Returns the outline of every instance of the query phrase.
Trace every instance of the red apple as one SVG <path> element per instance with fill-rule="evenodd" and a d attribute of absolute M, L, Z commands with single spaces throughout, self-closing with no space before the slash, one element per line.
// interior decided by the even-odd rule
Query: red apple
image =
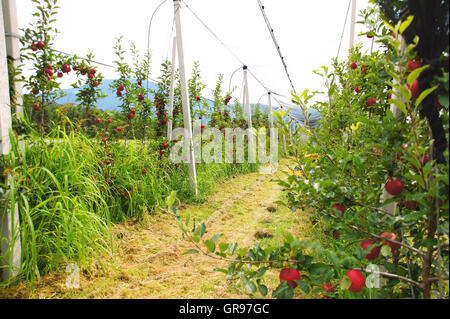
<path fill-rule="evenodd" d="M 333 238 L 338 239 L 340 238 L 340 232 L 336 230 L 336 231 L 333 232 Z"/>
<path fill-rule="evenodd" d="M 356 86 L 355 91 L 357 93 L 359 93 L 361 90 L 359 86 Z"/>
<path fill-rule="evenodd" d="M 45 43 L 41 41 L 39 41 L 39 43 L 38 41 L 36 45 L 37 47 L 37 48 L 41 50 L 45 47 Z"/>
<path fill-rule="evenodd" d="M 365 258 L 369 260 L 373 260 L 373 259 L 377 258 L 380 252 L 380 247 L 374 246 L 371 250 L 371 252 L 365 255 Z M 362 250 L 366 250 L 367 247 L 375 244 L 376 243 L 370 240 L 366 240 L 362 242 L 361 247 L 364 249 Z"/>
<path fill-rule="evenodd" d="M 122 128 L 121 127 L 117 127 L 117 131 L 120 132 L 122 131 Z"/>
<path fill-rule="evenodd" d="M 99 124 L 100 122 L 101 124 L 101 119 L 100 118 L 96 118 L 94 119 L 95 123 Z"/>
<path fill-rule="evenodd" d="M 93 84 L 94 87 L 98 87 L 99 83 L 98 81 L 94 81 Z"/>
<path fill-rule="evenodd" d="M 376 99 L 372 98 L 371 98 L 367 100 L 366 105 L 369 106 L 369 107 L 374 105 L 375 103 L 376 105 Z"/>
<path fill-rule="evenodd" d="M 386 182 L 385 187 L 387 192 L 392 195 L 395 196 L 397 196 L 401 194 L 403 190 L 403 185 L 401 181 L 398 178 L 394 177 Z"/>
<path fill-rule="evenodd" d="M 352 269 L 346 273 L 347 276 L 352 282 L 351 286 L 349 287 L 349 291 L 354 292 L 358 292 L 362 291 L 365 285 L 365 279 L 361 272 L 355 269 Z"/>
<path fill-rule="evenodd" d="M 350 68 L 352 69 L 356 69 L 357 67 L 357 63 L 353 62 L 350 64 Z"/>
<path fill-rule="evenodd" d="M 296 280 L 300 280 L 301 277 L 299 272 L 295 269 L 294 269 L 285 268 L 281 270 L 279 277 L 281 282 L 284 280 L 288 282 L 293 288 L 296 288 L 298 284 L 293 281 Z"/>
<path fill-rule="evenodd" d="M 420 94 L 419 81 L 417 80 L 415 80 L 413 84 L 410 86 L 409 84 L 407 85 L 411 92 L 413 98 L 418 98 Z"/>
<path fill-rule="evenodd" d="M 406 209 L 413 210 L 417 210 L 419 207 L 419 203 L 415 201 L 403 200 L 404 206 Z"/>
<path fill-rule="evenodd" d="M 142 171 L 142 175 L 146 175 L 147 174 L 147 170 L 143 169 Z"/>
<path fill-rule="evenodd" d="M 323 290 L 327 292 L 333 293 L 335 290 L 333 286 L 334 285 L 332 285 L 329 283 L 325 283 L 322 287 Z"/>
<path fill-rule="evenodd" d="M 346 206 L 343 204 L 338 203 L 334 203 L 331 207 L 333 208 L 331 209 L 336 209 L 342 212 L 343 213 L 345 213 L 346 209 Z"/>
<path fill-rule="evenodd" d="M 391 247 L 391 251 L 393 252 L 399 249 L 401 245 L 387 241 L 385 241 L 382 245 L 382 246 L 387 245 Z M 384 238 L 388 238 L 392 240 L 396 240 L 397 236 L 396 234 L 392 233 L 385 232 L 380 235 L 380 236 Z"/>
<path fill-rule="evenodd" d="M 422 66 L 421 62 L 419 61 L 410 61 L 408 64 L 408 69 L 412 71 Z"/>

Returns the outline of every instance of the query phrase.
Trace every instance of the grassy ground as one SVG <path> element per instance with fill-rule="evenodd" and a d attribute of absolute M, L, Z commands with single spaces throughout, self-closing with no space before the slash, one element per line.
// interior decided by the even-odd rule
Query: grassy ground
<path fill-rule="evenodd" d="M 26 284 L 20 284 L 0 291 L 0 297 L 5 298 L 147 298 L 155 299 L 212 298 L 248 298 L 246 291 L 239 285 L 226 280 L 224 274 L 212 271 L 217 267 L 223 268 L 226 264 L 203 255 L 183 255 L 184 252 L 192 248 L 192 244 L 184 240 L 173 217 L 168 215 L 146 216 L 143 220 L 134 220 L 112 227 L 121 257 L 116 263 L 116 270 L 103 274 L 94 270 L 91 276 L 82 271 L 80 280 L 81 288 L 69 291 L 66 287 L 66 273 L 54 273 L 44 277 L 35 290 L 31 291 Z M 201 205 L 180 207 L 179 212 L 182 217 L 188 210 L 196 220 L 205 222 L 210 236 L 220 233 L 225 234 L 221 240 L 228 242 L 238 242 L 240 247 L 253 245 L 258 240 L 255 235 L 259 232 L 271 233 L 274 237 L 262 239 L 262 242 L 281 242 L 285 232 L 304 238 L 310 230 L 307 214 L 299 211 L 293 213 L 286 207 L 277 207 L 272 213 L 273 202 L 285 199 L 283 189 L 274 180 L 285 175 L 278 172 L 274 175 L 255 173 L 233 177 L 217 185 L 207 202 Z M 269 272 L 265 279 L 268 289 L 274 289 L 279 283 L 278 272 Z M 279 165 L 282 170 L 287 168 L 287 160 Z M 257 299 L 263 297 L 256 294 Z"/>

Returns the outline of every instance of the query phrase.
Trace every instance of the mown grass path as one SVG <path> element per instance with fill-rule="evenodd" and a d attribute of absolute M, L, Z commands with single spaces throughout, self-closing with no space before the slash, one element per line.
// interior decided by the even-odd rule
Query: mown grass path
<path fill-rule="evenodd" d="M 118 239 L 117 244 L 121 254 L 121 260 L 117 262 L 118 271 L 112 271 L 107 274 L 94 274 L 94 278 L 81 273 L 81 289 L 68 290 L 65 283 L 67 274 L 52 274 L 44 277 L 39 287 L 32 293 L 24 284 L 0 291 L 0 297 L 55 298 L 181 298 L 250 298 L 241 285 L 227 280 L 224 274 L 213 270 L 217 267 L 226 268 L 227 263 L 200 254 L 184 255 L 185 251 L 194 248 L 192 243 L 185 240 L 173 217 L 168 215 L 149 216 L 144 221 L 131 221 L 125 224 L 114 226 L 113 232 Z M 204 221 L 207 226 L 207 232 L 204 237 L 208 239 L 216 234 L 224 234 L 219 241 L 238 242 L 239 247 L 249 247 L 259 240 L 265 243 L 281 242 L 285 232 L 304 238 L 309 228 L 306 215 L 302 212 L 292 212 L 286 207 L 282 206 L 273 211 L 273 203 L 278 200 L 283 200 L 285 195 L 282 188 L 275 180 L 284 176 L 279 170 L 286 170 L 288 161 L 282 161 L 278 172 L 273 175 L 256 173 L 233 177 L 219 184 L 206 203 L 196 206 L 184 206 L 178 210 L 182 217 L 188 211 L 197 222 Z M 278 271 L 269 271 L 264 281 L 271 290 L 279 284 Z M 272 235 L 271 238 L 257 239 L 255 235 L 259 232 Z M 263 296 L 255 295 L 258 299 Z"/>

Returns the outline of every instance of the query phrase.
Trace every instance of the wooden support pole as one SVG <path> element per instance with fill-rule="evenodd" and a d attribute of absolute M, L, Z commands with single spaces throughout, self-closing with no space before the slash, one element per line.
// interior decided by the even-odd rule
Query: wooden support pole
<path fill-rule="evenodd" d="M 355 34 L 355 30 L 356 12 L 356 0 L 352 0 L 352 8 L 350 25 L 350 29 L 349 46 L 349 50 L 353 48 L 354 44 Z"/>
<path fill-rule="evenodd" d="M 20 64 L 20 48 L 19 33 L 17 17 L 16 0 L 2 0 L 3 11 L 4 27 L 4 33 L 1 34 L 6 34 L 6 49 L 8 58 L 12 60 L 12 64 L 14 68 L 18 68 Z M 14 81 L 14 89 L 15 95 L 10 97 L 11 100 L 17 114 L 23 115 L 23 109 L 22 86 L 21 82 Z"/>
<path fill-rule="evenodd" d="M 188 143 L 187 148 L 189 151 L 189 172 L 190 182 L 195 192 L 195 196 L 197 196 L 198 192 L 196 170 L 196 165 L 193 141 L 193 132 L 192 127 L 190 106 L 189 97 L 185 67 L 183 47 L 183 43 L 181 19 L 181 7 L 180 0 L 174 0 L 174 8 L 176 31 L 176 36 L 178 56 L 182 100 L 183 106 L 183 114 L 185 133 L 184 142 Z"/>
<path fill-rule="evenodd" d="M 0 264 L 3 280 L 8 280 L 16 276 L 20 268 L 21 258 L 21 248 L 19 228 L 18 208 L 17 204 L 13 206 L 13 210 L 11 210 L 11 205 L 9 201 L 12 191 L 8 189 L 5 195 L 0 198 L 0 212 L 1 244 L 0 246 L 2 259 Z M 0 156 L 4 156 L 9 154 L 11 147 L 9 136 L 9 131 L 12 126 L 8 75 L 7 52 L 6 48 L 4 23 L 3 4 L 3 0 L 0 6 Z M 6 175 L 6 180 L 2 181 L 4 184 L 9 185 L 10 175 Z M 4 14 L 8 15 L 9 11 Z"/>

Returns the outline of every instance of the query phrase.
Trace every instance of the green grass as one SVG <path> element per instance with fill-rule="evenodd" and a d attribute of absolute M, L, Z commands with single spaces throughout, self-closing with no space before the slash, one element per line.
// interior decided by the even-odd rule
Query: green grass
<path fill-rule="evenodd" d="M 15 280 L 25 280 L 32 283 L 44 274 L 60 269 L 71 263 L 79 265 L 88 271 L 94 261 L 104 270 L 113 267 L 113 260 L 117 255 L 111 231 L 111 225 L 158 211 L 158 206 L 164 207 L 166 198 L 173 190 L 177 191 L 178 197 L 181 201 L 190 204 L 203 203 L 216 183 L 232 175 L 247 173 L 257 169 L 257 164 L 201 164 L 197 166 L 199 196 L 195 197 L 188 178 L 187 164 L 175 165 L 166 158 L 159 155 L 159 145 L 156 141 L 144 144 L 140 141 L 110 141 L 107 148 L 99 139 L 90 139 L 81 132 L 72 131 L 68 132 L 57 128 L 43 138 L 30 128 L 31 134 L 25 137 L 24 146 L 19 147 L 17 137 L 11 134 L 12 150 L 8 158 L 3 161 L 2 168 L 10 170 L 11 178 L 9 197 L 9 203 L 17 201 L 19 209 L 22 251 L 22 264 L 19 275 Z M 9 285 L 13 282 L 5 282 L 1 285 Z M 145 168 L 148 174 L 142 174 Z"/>

